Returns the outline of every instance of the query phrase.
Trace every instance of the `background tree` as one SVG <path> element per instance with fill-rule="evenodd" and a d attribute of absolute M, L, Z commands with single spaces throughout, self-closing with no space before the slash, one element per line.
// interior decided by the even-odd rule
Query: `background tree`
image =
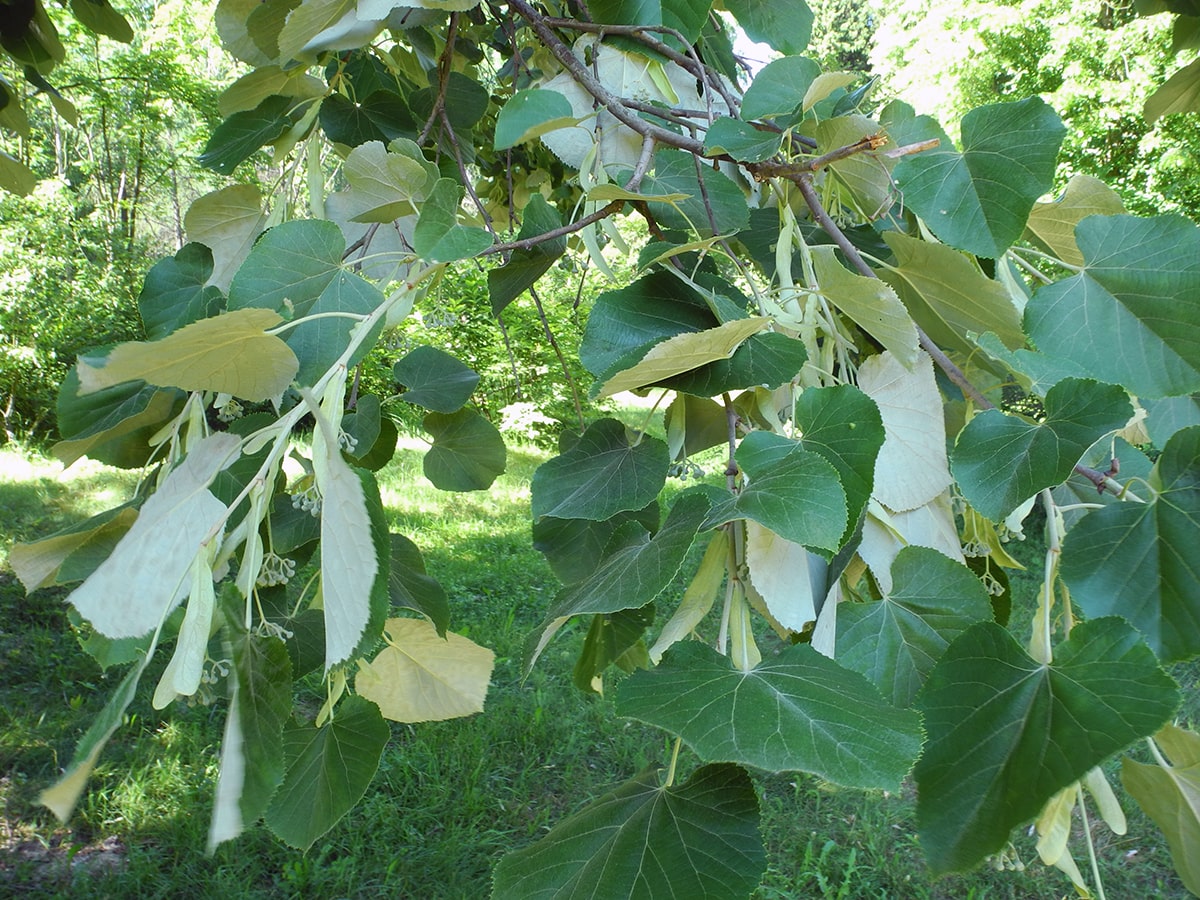
<path fill-rule="evenodd" d="M 1074 173 L 1096 176 L 1117 190 L 1129 208 L 1143 214 L 1174 209 L 1200 219 L 1200 143 L 1200 112 L 1171 114 L 1152 125 L 1143 113 L 1145 102 L 1174 68 L 1181 46 L 1170 16 L 1139 17 L 1132 4 L 1099 5 L 1040 0 L 1015 3 L 972 3 L 931 2 L 885 4 L 876 32 L 871 65 L 891 89 L 918 108 L 936 111 L 942 120 L 953 124 L 972 108 L 997 97 L 1020 99 L 1040 95 L 1054 106 L 1067 126 L 1059 177 L 1062 184 Z"/>

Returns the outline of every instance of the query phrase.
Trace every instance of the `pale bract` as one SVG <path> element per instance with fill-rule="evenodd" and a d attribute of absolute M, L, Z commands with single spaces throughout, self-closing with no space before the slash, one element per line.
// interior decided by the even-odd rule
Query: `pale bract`
<path fill-rule="evenodd" d="M 229 434 L 214 434 L 197 443 L 143 506 L 139 517 L 106 560 L 67 598 L 100 633 L 113 638 L 141 636 L 151 631 L 190 592 L 190 570 L 205 541 L 219 532 L 227 507 L 207 489 L 219 472 L 236 461 L 240 440 Z"/>

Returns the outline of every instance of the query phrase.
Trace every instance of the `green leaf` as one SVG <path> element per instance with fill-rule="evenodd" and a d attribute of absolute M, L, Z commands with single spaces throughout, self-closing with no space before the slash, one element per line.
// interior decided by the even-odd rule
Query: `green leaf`
<path fill-rule="evenodd" d="M 1187 889 L 1193 894 L 1200 895 L 1200 736 L 1168 723 L 1154 738 L 1169 757 L 1171 764 L 1167 766 L 1140 764 L 1127 757 L 1122 759 L 1121 781 L 1125 789 L 1160 829 L 1166 838 L 1175 870 Z"/>
<path fill-rule="evenodd" d="M 30 542 L 17 542 L 11 546 L 8 562 L 28 594 L 45 587 L 83 579 L 69 577 L 73 573 L 63 570 L 83 568 L 82 558 L 96 556 L 96 566 L 104 559 L 137 518 L 138 512 L 133 504 L 122 505 L 73 524 L 46 537 Z M 72 567 L 67 564 L 75 557 L 81 561 Z M 95 570 L 93 565 L 82 577 L 89 575 Z"/>
<path fill-rule="evenodd" d="M 844 786 L 897 790 L 922 746 L 920 720 L 916 712 L 893 708 L 866 679 L 818 653 L 810 645 L 792 645 L 745 673 L 707 645 L 687 640 L 668 649 L 657 669 L 636 672 L 617 687 L 617 712 L 678 734 L 705 762 L 733 762 L 773 772 L 804 771 Z"/>
<path fill-rule="evenodd" d="M 438 581 L 427 574 L 422 556 L 417 546 L 405 536 L 393 532 L 390 536 L 391 553 L 388 589 L 391 604 L 396 607 L 412 609 L 428 617 L 435 627 L 439 635 L 444 635 L 449 625 L 450 611 L 446 592 Z"/>
<path fill-rule="evenodd" d="M 724 154 L 743 162 L 762 162 L 771 158 L 779 152 L 782 141 L 782 134 L 777 132 L 761 131 L 744 121 L 728 117 L 720 117 L 714 121 L 705 134 L 704 146 L 706 155 L 713 156 Z"/>
<path fill-rule="evenodd" d="M 1037 290 L 1025 309 L 1025 323 L 1030 339 L 1042 353 L 1069 361 L 1101 380 L 1121 383 L 1137 395 L 1152 398 L 1192 393 L 1200 390 L 1200 228 L 1180 215 L 1142 219 L 1129 216 L 1092 216 L 1079 223 L 1074 234 L 1086 263 L 1082 273 Z"/>
<path fill-rule="evenodd" d="M 294 847 L 305 851 L 361 800 L 377 769 L 382 753 L 390 735 L 390 729 L 383 719 L 378 706 L 360 697 L 348 697 L 339 704 L 330 720 L 319 729 L 296 722 L 284 732 L 283 744 L 287 765 L 287 772 L 266 813 L 266 821 L 274 835 Z"/>
<path fill-rule="evenodd" d="M 1055 661 L 1047 666 L 1030 659 L 1005 628 L 993 623 L 977 623 L 956 639 L 934 667 L 916 704 L 924 714 L 928 741 L 916 768 L 920 840 L 934 874 L 966 870 L 1004 847 L 1012 828 L 1032 818 L 1055 793 L 1076 781 L 1116 751 L 1153 732 L 1172 715 L 1179 700 L 1178 689 L 1131 626 L 1115 617 L 1076 623 L 1068 641 L 1055 647 Z"/>
<path fill-rule="evenodd" d="M 896 255 L 899 265 L 881 270 L 879 276 L 894 288 L 913 318 L 942 349 L 955 349 L 971 352 L 974 348 L 967 335 L 993 331 L 1010 350 L 1024 346 L 1025 340 L 1019 313 L 1001 284 L 986 277 L 974 262 L 952 248 L 890 231 L 883 237 Z"/>
<path fill-rule="evenodd" d="M 457 223 L 461 202 L 466 190 L 462 186 L 448 178 L 441 178 L 421 206 L 420 215 L 413 232 L 412 242 L 414 250 L 424 260 L 436 262 L 450 262 L 474 256 L 492 244 L 492 236 L 486 229 L 462 226 Z"/>
<path fill-rule="evenodd" d="M 709 399 L 680 393 L 672 402 L 664 415 L 664 424 L 672 460 L 681 460 L 728 441 L 729 420 L 726 411 L 721 405 Z"/>
<path fill-rule="evenodd" d="M 769 63 L 758 72 L 743 98 L 741 113 L 744 119 L 760 119 L 777 116 L 790 116 L 799 109 L 810 87 L 821 71 L 819 64 L 808 58 L 796 56 L 787 56 Z"/>
<path fill-rule="evenodd" d="M 221 842 L 231 839 L 262 816 L 283 779 L 285 770 L 283 732 L 292 707 L 292 665 L 286 646 L 280 638 L 239 631 L 228 648 L 233 660 L 233 685 L 222 749 L 221 767 L 209 840 L 210 850 Z"/>
<path fill-rule="evenodd" d="M 138 308 L 149 340 L 157 340 L 192 322 L 213 316 L 220 312 L 224 304 L 224 297 L 219 288 L 209 284 L 213 269 L 213 252 L 203 244 L 189 243 L 179 250 L 174 257 L 165 257 L 155 264 L 147 274 L 138 301 Z"/>
<path fill-rule="evenodd" d="M 659 271 L 643 277 L 623 288 L 602 293 L 596 300 L 590 313 L 580 347 L 580 361 L 592 373 L 600 377 L 618 365 L 632 365 L 655 345 L 664 340 L 688 332 L 701 332 L 720 324 L 698 293 L 670 273 Z"/>
<path fill-rule="evenodd" d="M 403 98 L 392 90 L 381 89 L 375 91 L 359 103 L 339 93 L 333 93 L 322 101 L 319 114 L 319 123 L 329 140 L 350 147 L 356 147 L 376 140 L 385 144 L 397 138 L 415 138 L 419 127 Z"/>
<path fill-rule="evenodd" d="M 1100 438 L 1123 427 L 1134 414 L 1126 392 L 1120 387 L 1077 379 L 1065 379 L 1046 393 L 1044 419 L 1037 425 L 992 408 L 975 415 L 958 436 L 950 463 L 963 495 L 976 510 L 993 521 L 999 521 L 1041 490 L 1064 482 L 1087 449 Z"/>
<path fill-rule="evenodd" d="M 885 434 L 880 412 L 874 401 L 851 384 L 805 390 L 795 403 L 795 418 L 803 436 L 801 446 L 824 457 L 837 471 L 846 498 L 847 532 L 842 535 L 841 545 L 848 541 L 873 491 L 876 459 L 885 439 Z"/>
<path fill-rule="evenodd" d="M 260 148 L 274 141 L 300 118 L 300 105 L 295 98 L 275 95 L 265 99 L 253 110 L 236 113 L 224 120 L 213 132 L 199 159 L 200 164 L 223 175 L 232 175 L 239 164 L 248 159 Z"/>
<path fill-rule="evenodd" d="M 738 518 L 753 519 L 787 540 L 809 547 L 835 552 L 847 527 L 847 496 L 835 467 L 818 453 L 807 449 L 792 439 L 765 431 L 754 431 L 743 440 L 735 455 L 736 461 L 749 477 L 749 483 L 734 497 L 714 507 L 704 525 L 709 529 Z"/>
<path fill-rule="evenodd" d="M 489 91 L 469 74 L 451 70 L 446 77 L 444 88 L 438 84 L 412 92 L 406 98 L 414 115 L 421 122 L 427 121 L 432 114 L 437 95 L 444 90 L 444 109 L 451 126 L 460 134 L 473 128 L 487 112 L 490 101 Z M 438 78 L 435 71 L 431 70 L 429 80 L 435 83 Z"/>
<path fill-rule="evenodd" d="M 595 21 L 606 24 L 629 25 L 667 26 L 680 32 L 689 43 L 696 41 L 708 15 L 712 0 L 595 0 L 589 9 Z M 672 38 L 668 38 L 673 45 L 678 43 Z"/>
<path fill-rule="evenodd" d="M 635 391 L 701 368 L 711 364 L 730 360 L 737 349 L 749 338 L 763 331 L 771 322 L 766 316 L 735 319 L 704 331 L 678 334 L 656 344 L 626 369 L 623 359 L 619 371 L 605 373 L 603 382 L 598 382 L 592 392 L 594 397 L 608 397 L 626 391 Z"/>
<path fill-rule="evenodd" d="M 704 897 L 748 897 L 766 869 L 766 856 L 758 832 L 758 802 L 754 787 L 745 771 L 735 766 L 715 765 L 700 768 L 685 782 L 677 786 L 660 787 L 656 770 L 648 770 L 554 827 L 536 843 L 502 858 L 495 870 L 492 900 L 533 900 L 590 895 L 646 900 L 687 900 Z"/>
<path fill-rule="evenodd" d="M 746 33 L 753 41 L 765 43 L 782 53 L 792 55 L 801 53 L 808 46 L 814 18 L 812 11 L 804 0 L 727 0 L 725 7 L 736 19 Z"/>
<path fill-rule="evenodd" d="M 658 502 L 654 499 L 643 509 L 619 513 L 602 521 L 583 519 L 566 519 L 544 516 L 534 522 L 532 528 L 533 547 L 544 555 L 556 577 L 565 584 L 577 582 L 591 574 L 598 566 L 615 532 L 628 521 L 636 521 L 652 535 L 660 526 L 660 511 Z"/>
<path fill-rule="evenodd" d="M 604 418 L 590 426 L 572 449 L 540 465 L 532 478 L 532 513 L 535 520 L 548 516 L 565 519 L 578 518 L 601 521 L 623 511 L 641 510 L 656 499 L 665 482 L 669 462 L 665 442 L 642 434 L 640 441 L 631 444 L 626 428 L 620 421 Z"/>
<path fill-rule="evenodd" d="M 612 663 L 641 643 L 642 636 L 654 619 L 654 608 L 651 603 L 644 607 L 607 614 L 596 614 L 593 618 L 573 673 L 574 684 L 580 691 L 597 693 L 596 681 Z M 645 655 L 645 645 L 641 644 L 641 653 Z"/>
<path fill-rule="evenodd" d="M 686 194 L 689 199 L 656 209 L 656 214 L 663 227 L 685 231 L 693 229 L 701 237 L 732 234 L 745 228 L 749 221 L 749 208 L 741 188 L 723 173 L 704 166 L 697 170 L 696 158 L 683 151 L 665 149 L 655 152 L 654 175 L 645 179 L 642 190 L 650 194 Z"/>
<path fill-rule="evenodd" d="M 983 106 L 966 113 L 961 122 L 963 152 L 958 153 L 948 141 L 933 150 L 908 156 L 895 166 L 893 178 L 904 194 L 904 202 L 923 219 L 933 233 L 944 242 L 982 257 L 997 258 L 1020 237 L 1036 200 L 1052 188 L 1057 156 L 1066 129 L 1055 111 L 1036 96 L 1021 101 Z"/>
<path fill-rule="evenodd" d="M 840 188 L 835 197 L 843 204 L 857 211 L 864 220 L 873 221 L 893 207 L 898 199 L 895 183 L 890 172 L 894 164 L 888 157 L 873 153 L 854 153 L 842 159 L 835 160 L 826 166 L 827 180 Z M 818 153 L 827 153 L 856 144 L 869 137 L 883 134 L 884 129 L 879 122 L 862 114 L 851 114 L 822 120 L 814 130 Z M 821 86 L 820 80 L 830 77 L 833 72 L 821 76 L 814 88 Z"/>
<path fill-rule="evenodd" d="M 498 314 L 540 278 L 566 250 L 566 236 L 538 242 L 527 249 L 514 250 L 505 265 L 488 271 L 488 286 L 493 313 Z M 535 193 L 525 207 L 518 240 L 530 240 L 562 226 L 561 216 L 540 194 Z"/>
<path fill-rule="evenodd" d="M 360 327 L 360 319 L 334 315 L 303 322 L 287 333 L 286 342 L 301 363 L 295 380 L 302 385 L 314 385 L 344 353 L 355 330 Z M 357 275 L 339 270 L 308 310 L 307 315 L 346 314 L 357 317 L 366 317 L 385 301 L 384 295 L 376 287 Z M 358 364 L 374 344 L 372 337 L 368 337 L 346 363 L 350 368 Z M 372 332 L 375 336 L 382 330 L 383 322 L 377 322 Z"/>
<path fill-rule="evenodd" d="M 664 380 L 658 386 L 701 397 L 713 397 L 728 392 L 760 386 L 773 389 L 790 382 L 800 371 L 807 359 L 807 353 L 801 341 L 779 332 L 771 332 L 752 336 L 742 343 L 728 360 L 719 360 L 678 376 Z"/>
<path fill-rule="evenodd" d="M 597 569 L 584 579 L 561 590 L 551 605 L 542 624 L 531 635 L 530 666 L 553 632 L 570 616 L 613 613 L 626 609 L 640 608 L 650 603 L 668 586 L 679 570 L 710 506 L 710 499 L 705 491 L 685 492 L 678 498 L 658 533 L 651 537 L 639 522 L 631 520 L 618 527 L 605 550 L 605 557 Z"/>
<path fill-rule="evenodd" d="M 79 23 L 94 33 L 104 35 L 120 42 L 127 44 L 133 42 L 134 32 L 128 21 L 109 4 L 108 0 L 71 0 L 71 8 Z"/>
<path fill-rule="evenodd" d="M 903 548 L 892 565 L 893 589 L 879 601 L 867 603 L 845 603 L 839 606 L 837 618 L 837 660 L 843 665 L 866 676 L 897 707 L 909 707 L 932 668 L 952 640 L 975 623 L 992 619 L 991 602 L 980 581 L 969 569 L 931 548 L 911 546 Z"/>
<path fill-rule="evenodd" d="M 499 151 L 536 138 L 547 132 L 572 125 L 575 120 L 570 102 L 559 93 L 549 90 L 531 89 L 517 92 L 507 101 L 498 114 L 494 134 L 494 149 Z"/>
<path fill-rule="evenodd" d="M 1200 564 L 1194 551 L 1200 544 L 1200 426 L 1193 426 L 1177 432 L 1164 447 L 1149 480 L 1154 492 L 1147 499 L 1145 486 L 1130 486 L 1148 503 L 1118 502 L 1089 513 L 1069 531 L 1062 552 L 1061 574 L 1074 600 L 1087 616 L 1121 615 L 1135 625 L 1162 660 L 1184 659 L 1200 652 L 1200 596 L 1195 588 L 1200 581 Z"/>
<path fill-rule="evenodd" d="M 346 217 L 355 222 L 389 223 L 404 216 L 414 214 L 438 179 L 436 167 L 426 161 L 419 151 L 410 154 L 386 149 L 381 141 L 371 141 L 353 148 L 343 165 L 343 171 L 350 188 L 345 194 Z"/>
<path fill-rule="evenodd" d="M 251 307 L 269 308 L 278 311 L 293 310 L 295 317 L 304 316 L 341 270 L 342 255 L 347 247 L 341 231 L 333 222 L 321 220 L 295 220 L 272 228 L 260 238 L 232 280 L 229 291 L 228 306 L 230 310 Z"/>
<path fill-rule="evenodd" d="M 1148 98 L 1144 107 L 1144 115 L 1148 124 L 1153 125 L 1159 118 L 1175 113 L 1184 113 L 1200 110 L 1200 58 L 1187 66 L 1177 71 Z"/>
<path fill-rule="evenodd" d="M 146 465 L 151 455 L 149 440 L 180 411 L 187 395 L 176 389 L 160 389 L 140 381 L 121 384 L 86 394 L 81 394 L 77 367 L 71 367 L 60 387 L 57 404 L 58 430 L 64 439 L 54 446 L 52 454 L 66 466 L 85 455 L 100 462 L 120 468 L 139 468 Z"/>
<path fill-rule="evenodd" d="M 437 348 L 425 345 L 415 348 L 393 366 L 394 380 L 408 389 L 400 395 L 404 400 L 429 410 L 444 413 L 455 412 L 467 403 L 479 382 L 480 376 L 453 356 Z"/>
<path fill-rule="evenodd" d="M 29 194 L 36 188 L 38 181 L 38 176 L 26 165 L 5 152 L 0 151 L 0 188 L 20 196 L 25 196 Z"/>
<path fill-rule="evenodd" d="M 424 474 L 435 487 L 448 491 L 470 491 L 487 489 L 506 468 L 507 451 L 500 433 L 492 423 L 474 411 L 464 409 L 452 413 L 430 412 L 423 418 L 423 428 L 433 436 L 434 442 L 422 461 Z"/>

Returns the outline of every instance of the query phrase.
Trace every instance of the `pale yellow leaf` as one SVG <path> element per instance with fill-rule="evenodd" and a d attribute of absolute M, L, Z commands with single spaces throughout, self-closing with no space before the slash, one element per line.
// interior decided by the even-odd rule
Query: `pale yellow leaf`
<path fill-rule="evenodd" d="M 326 634 L 326 670 L 350 657 L 360 642 L 370 617 L 370 597 L 379 569 L 379 562 L 372 536 L 372 527 L 363 484 L 359 477 L 345 461 L 336 440 L 330 441 L 322 436 L 321 440 L 314 440 L 313 457 L 316 484 L 321 494 L 321 592 Z"/>
<path fill-rule="evenodd" d="M 214 21 L 223 48 L 236 58 L 253 66 L 265 65 L 273 61 L 261 48 L 248 29 L 248 21 L 252 12 L 262 5 L 262 0 L 220 0 L 214 13 Z"/>
<path fill-rule="evenodd" d="M 472 715 L 483 710 L 494 662 L 492 651 L 450 631 L 441 638 L 432 624 L 422 619 L 394 618 L 388 620 L 385 627 L 388 644 L 369 664 L 360 662 L 355 684 L 356 693 L 377 704 L 385 718 L 405 723 L 444 720 Z"/>
<path fill-rule="evenodd" d="M 1075 240 L 1074 233 L 1076 225 L 1089 215 L 1117 215 L 1126 211 L 1118 194 L 1100 180 L 1090 175 L 1076 175 L 1069 181 L 1063 194 L 1054 201 L 1035 204 L 1026 224 L 1025 239 L 1071 265 L 1082 265 L 1084 261 Z"/>
<path fill-rule="evenodd" d="M 293 59 L 317 36 L 352 16 L 356 7 L 356 0 L 305 0 L 299 6 L 292 10 L 278 38 L 279 60 L 284 61 Z"/>
<path fill-rule="evenodd" d="M 931 358 L 922 351 L 913 365 L 908 368 L 889 351 L 865 360 L 858 371 L 859 388 L 878 404 L 885 432 L 885 440 L 876 460 L 873 496 L 890 510 L 905 511 L 921 507 L 942 493 L 952 481 L 948 463 L 942 398 L 936 384 Z"/>
<path fill-rule="evenodd" d="M 231 692 L 223 737 L 219 772 L 208 838 L 208 853 L 212 853 L 218 845 L 239 835 L 244 827 L 240 803 L 245 781 L 245 767 L 244 738 L 240 720 L 240 701 L 237 678 L 229 678 Z"/>
<path fill-rule="evenodd" d="M 108 536 L 127 532 L 137 518 L 138 512 L 131 508 L 125 508 L 108 521 L 92 529 L 52 536 L 36 542 L 14 544 L 9 555 L 9 564 L 29 593 L 55 583 L 56 575 L 63 562 L 73 553 L 85 544 Z"/>
<path fill-rule="evenodd" d="M 688 636 L 712 608 L 724 579 L 728 550 L 728 532 L 722 529 L 715 531 L 693 578 L 674 613 L 664 626 L 648 654 L 656 666 L 668 648 Z"/>
<path fill-rule="evenodd" d="M 209 247 L 214 257 L 214 268 L 208 283 L 227 291 L 235 273 L 247 257 L 257 237 L 267 225 L 267 218 L 263 210 L 262 196 L 257 186 L 241 184 L 223 188 L 204 195 L 194 200 L 185 216 L 184 223 L 189 240 L 201 243 Z"/>
<path fill-rule="evenodd" d="M 691 332 L 677 335 L 657 344 L 634 366 L 615 375 L 604 384 L 597 396 L 603 398 L 625 391 L 637 389 L 719 360 L 728 359 L 742 342 L 765 329 L 771 321 L 766 316 L 735 320 L 701 332 Z"/>
<path fill-rule="evenodd" d="M 231 434 L 215 434 L 200 441 L 145 502 L 136 521 L 103 563 L 67 599 L 99 632 L 109 637 L 136 637 L 150 632 L 187 595 L 191 587 L 190 569 L 206 538 L 219 528 L 227 508 L 207 488 L 220 471 L 235 462 L 241 441 Z"/>
<path fill-rule="evenodd" d="M 909 545 L 929 547 L 958 562 L 964 562 L 958 530 L 948 492 L 944 492 L 927 504 L 914 510 L 903 512 L 889 511 L 874 499 L 870 502 L 863 529 L 863 535 L 857 554 L 870 569 L 884 594 L 892 592 L 891 567 L 900 550 Z"/>
<path fill-rule="evenodd" d="M 827 566 L 822 558 L 810 553 L 804 546 L 787 540 L 752 520 L 746 520 L 746 562 L 754 588 L 774 619 L 783 627 L 794 632 L 800 632 L 807 624 L 815 621 L 818 598 L 824 598 Z"/>
<path fill-rule="evenodd" d="M 296 356 L 283 340 L 264 331 L 282 321 L 275 311 L 259 308 L 245 308 L 194 322 L 158 341 L 124 343 L 113 349 L 102 366 L 94 367 L 81 360 L 78 365 L 81 395 L 128 381 L 141 379 L 151 384 L 191 391 L 225 392 L 242 399 L 260 401 L 279 396 L 293 380 L 300 365 Z"/>
<path fill-rule="evenodd" d="M 812 83 L 806 93 L 802 103 L 802 111 L 806 112 L 840 88 L 850 84 L 859 78 L 858 74 L 846 72 L 822 72 Z"/>
<path fill-rule="evenodd" d="M 69 819 L 104 746 L 104 741 L 97 745 L 79 765 L 75 766 L 53 785 L 40 792 L 37 799 L 38 804 L 47 807 L 64 823 Z"/>
<path fill-rule="evenodd" d="M 346 213 L 352 221 L 386 223 L 418 211 L 414 201 L 424 200 L 430 187 L 428 173 L 419 161 L 403 154 L 388 152 L 381 141 L 371 141 L 356 147 L 346 159 L 343 169 L 350 188 Z"/>

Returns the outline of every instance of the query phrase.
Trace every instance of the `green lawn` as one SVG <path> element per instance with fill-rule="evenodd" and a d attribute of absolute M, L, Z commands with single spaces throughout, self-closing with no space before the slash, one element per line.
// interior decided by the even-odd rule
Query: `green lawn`
<path fill-rule="evenodd" d="M 157 714 L 143 696 L 108 747 L 69 828 L 33 802 L 70 756 L 75 742 L 120 678 L 104 674 L 79 648 L 67 624 L 62 592 L 45 591 L 27 599 L 6 564 L 11 541 L 38 537 L 106 507 L 134 487 L 130 476 L 93 467 L 59 477 L 55 464 L 0 448 L 0 723 L 0 894 L 84 897 L 355 897 L 482 898 L 488 894 L 492 866 L 505 851 L 527 844 L 587 800 L 667 757 L 669 745 L 662 733 L 615 717 L 610 701 L 581 695 L 570 682 L 582 631 L 557 636 L 527 680 L 521 677 L 522 646 L 557 587 L 528 537 L 529 478 L 545 454 L 533 448 L 510 449 L 509 471 L 488 494 L 447 495 L 434 491 L 420 475 L 420 454 L 406 448 L 380 476 L 392 528 L 413 538 L 452 599 L 453 629 L 495 650 L 497 662 L 485 713 L 468 719 L 415 726 L 395 725 L 377 777 L 360 806 L 303 856 L 281 845 L 260 826 L 206 858 L 204 852 L 223 718 L 222 708 L 180 705 Z M 1076 896 L 1065 876 L 1040 866 L 1028 835 L 1014 836 L 1026 872 L 991 870 L 930 882 L 916 840 L 911 791 L 892 796 L 838 790 L 805 775 L 758 777 L 769 864 L 758 898 L 1054 898 Z M 1095 829 L 1109 898 L 1171 898 L 1188 896 L 1171 871 L 1164 840 L 1129 802 L 1130 832 L 1120 838 Z M 1179 669 L 1191 699 L 1184 718 L 1196 722 L 1197 669 Z M 1016 578 L 1017 616 L 1026 615 L 1035 576 Z M 1040 551 L 1034 538 L 1017 549 L 1024 560 L 1035 561 Z M 143 681 L 147 695 L 157 679 L 152 671 Z M 1082 840 L 1076 854 L 1086 872 Z"/>

